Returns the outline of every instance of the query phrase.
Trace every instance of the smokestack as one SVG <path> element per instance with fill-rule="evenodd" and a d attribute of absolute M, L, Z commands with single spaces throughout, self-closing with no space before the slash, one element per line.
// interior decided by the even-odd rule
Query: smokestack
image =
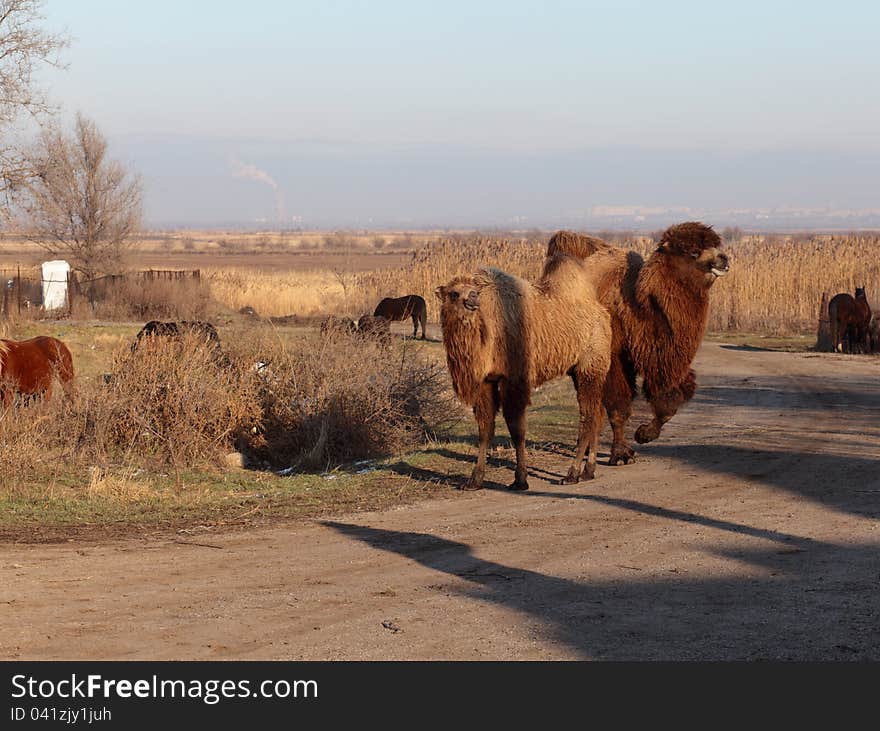
<path fill-rule="evenodd" d="M 284 222 L 286 216 L 283 193 L 278 184 L 267 172 L 253 165 L 242 163 L 239 159 L 231 158 L 232 173 L 233 177 L 246 179 L 263 184 L 272 189 L 274 196 L 274 205 L 276 222 L 280 224 Z"/>

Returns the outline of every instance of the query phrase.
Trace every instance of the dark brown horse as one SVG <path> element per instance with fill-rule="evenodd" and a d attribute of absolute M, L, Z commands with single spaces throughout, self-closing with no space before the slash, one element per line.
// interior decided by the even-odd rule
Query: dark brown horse
<path fill-rule="evenodd" d="M 50 396 L 54 377 L 58 377 L 66 393 L 70 395 L 74 373 L 72 356 L 66 345 L 58 339 L 45 336 L 38 336 L 25 341 L 0 340 L 0 397 L 4 406 L 9 406 L 17 393 L 27 397 Z"/>
<path fill-rule="evenodd" d="M 427 309 L 425 300 L 419 295 L 412 294 L 397 298 L 383 298 L 373 313 L 374 317 L 383 317 L 390 321 L 400 321 L 411 317 L 414 329 L 413 338 L 417 337 L 419 322 L 422 329 L 422 340 L 426 339 L 425 329 L 427 316 Z"/>
<path fill-rule="evenodd" d="M 381 316 L 372 316 L 368 314 L 364 314 L 357 320 L 357 333 L 363 337 L 373 339 L 384 345 L 388 345 L 391 343 L 390 320 Z"/>
<path fill-rule="evenodd" d="M 869 326 L 871 319 L 871 309 L 867 302 L 864 286 L 855 289 L 855 297 L 845 293 L 841 293 L 834 296 L 829 303 L 829 317 L 833 350 L 850 353 L 870 351 L 869 338 Z"/>

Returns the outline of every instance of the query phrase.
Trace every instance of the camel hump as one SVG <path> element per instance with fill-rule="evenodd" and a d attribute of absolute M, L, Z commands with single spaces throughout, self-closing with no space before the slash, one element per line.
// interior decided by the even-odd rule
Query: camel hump
<path fill-rule="evenodd" d="M 547 255 L 549 257 L 561 252 L 583 259 L 587 258 L 598 252 L 612 250 L 612 246 L 601 239 L 565 230 L 561 230 L 555 233 L 548 242 Z"/>

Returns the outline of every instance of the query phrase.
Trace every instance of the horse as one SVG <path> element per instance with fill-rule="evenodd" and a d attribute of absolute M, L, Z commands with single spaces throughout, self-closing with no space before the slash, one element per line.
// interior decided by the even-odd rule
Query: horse
<path fill-rule="evenodd" d="M 215 327 L 210 322 L 196 321 L 170 321 L 166 322 L 153 320 L 146 323 L 140 330 L 131 346 L 130 350 L 133 355 L 142 344 L 145 338 L 150 339 L 160 337 L 174 339 L 179 339 L 188 334 L 202 338 L 209 349 L 216 364 L 223 367 L 229 367 L 231 362 L 222 350 L 219 336 Z"/>
<path fill-rule="evenodd" d="M 880 353 L 880 315 L 874 314 L 869 325 L 869 353 Z"/>
<path fill-rule="evenodd" d="M 400 321 L 411 317 L 413 324 L 413 338 L 417 337 L 419 322 L 422 329 L 422 340 L 426 339 L 425 329 L 427 316 L 427 309 L 425 300 L 419 295 L 412 294 L 397 298 L 385 298 L 380 301 L 373 314 L 374 317 L 383 317 L 390 321 Z"/>
<path fill-rule="evenodd" d="M 365 338 L 371 338 L 386 346 L 391 343 L 390 323 L 390 319 L 380 316 L 372 316 L 368 314 L 364 314 L 357 320 L 357 333 Z"/>
<path fill-rule="evenodd" d="M 858 287 L 855 291 L 855 297 L 845 293 L 841 293 L 834 296 L 829 303 L 828 307 L 833 351 L 846 353 L 867 352 L 870 348 L 868 343 L 869 333 L 869 324 L 871 320 L 871 309 L 867 301 L 864 287 Z"/>
<path fill-rule="evenodd" d="M 41 396 L 51 397 L 53 378 L 57 375 L 67 396 L 72 393 L 72 381 L 74 377 L 73 359 L 70 351 L 62 341 L 49 336 L 38 336 L 27 340 L 19 341 L 5 339 L 0 341 L 0 397 L 4 406 L 10 406 L 16 393 L 22 395 L 29 399 Z"/>
<path fill-rule="evenodd" d="M 335 334 L 343 334 L 354 335 L 357 331 L 357 323 L 349 317 L 338 317 L 330 315 L 322 323 L 320 327 L 320 331 L 323 336 L 327 336 Z"/>

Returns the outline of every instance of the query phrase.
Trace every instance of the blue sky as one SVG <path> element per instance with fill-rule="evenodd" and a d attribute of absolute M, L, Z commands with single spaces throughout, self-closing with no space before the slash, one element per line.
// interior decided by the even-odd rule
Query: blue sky
<path fill-rule="evenodd" d="M 834 166 L 861 154 L 878 160 L 880 51 L 876 39 L 880 6 L 865 2 L 514 2 L 391 2 L 172 1 L 47 0 L 46 23 L 52 29 L 66 28 L 72 37 L 67 71 L 43 74 L 51 95 L 69 113 L 78 110 L 95 119 L 124 158 L 147 169 L 148 215 L 154 219 L 186 217 L 180 199 L 174 211 L 150 188 L 175 189 L 174 180 L 199 173 L 174 164 L 181 140 L 196 140 L 201 164 L 210 159 L 229 177 L 227 194 L 214 187 L 210 196 L 233 199 L 250 184 L 255 206 L 234 214 L 246 219 L 267 215 L 268 186 L 234 173 L 237 165 L 257 165 L 289 196 L 303 155 L 320 156 L 342 177 L 347 165 L 394 166 L 402 187 L 383 187 L 383 196 L 336 199 L 341 226 L 347 209 L 357 203 L 357 218 L 412 218 L 412 213 L 395 206 L 394 197 L 428 181 L 435 168 L 412 164 L 412 159 L 458 159 L 465 178 L 477 173 L 503 196 L 511 166 L 502 164 L 496 177 L 489 174 L 498 161 L 519 161 L 531 171 L 541 170 L 541 160 L 604 150 L 625 149 L 626 167 L 637 170 L 638 149 L 669 153 L 671 162 L 682 150 L 754 160 L 756 151 L 791 156 L 793 151 L 817 155 L 817 172 L 833 179 L 818 199 L 824 205 L 846 207 L 849 196 Z M 614 191 L 615 200 L 585 200 L 582 205 L 688 205 L 691 193 L 677 184 L 675 201 L 668 200 L 660 180 L 654 193 L 643 185 Z M 761 170 L 740 170 L 733 164 L 734 189 L 720 185 L 715 206 L 755 205 L 740 194 Z M 792 177 L 790 192 L 781 180 L 764 203 L 767 207 L 807 205 L 802 182 Z M 561 216 L 534 186 L 535 209 L 521 212 L 534 220 Z M 488 218 L 509 216 L 503 200 L 488 197 Z M 193 208 L 210 217 L 210 199 L 193 196 Z M 449 207 L 439 204 L 434 214 L 422 205 L 417 217 L 442 217 Z M 529 209 L 529 185 L 524 182 L 516 197 Z M 150 161 L 167 157 L 166 181 Z M 310 217 L 295 200 L 285 200 L 285 209 Z M 312 209 L 331 210 L 335 201 L 328 200 Z M 702 179 L 692 197 L 706 197 Z M 218 209 L 229 214 L 231 205 L 219 200 Z"/>

